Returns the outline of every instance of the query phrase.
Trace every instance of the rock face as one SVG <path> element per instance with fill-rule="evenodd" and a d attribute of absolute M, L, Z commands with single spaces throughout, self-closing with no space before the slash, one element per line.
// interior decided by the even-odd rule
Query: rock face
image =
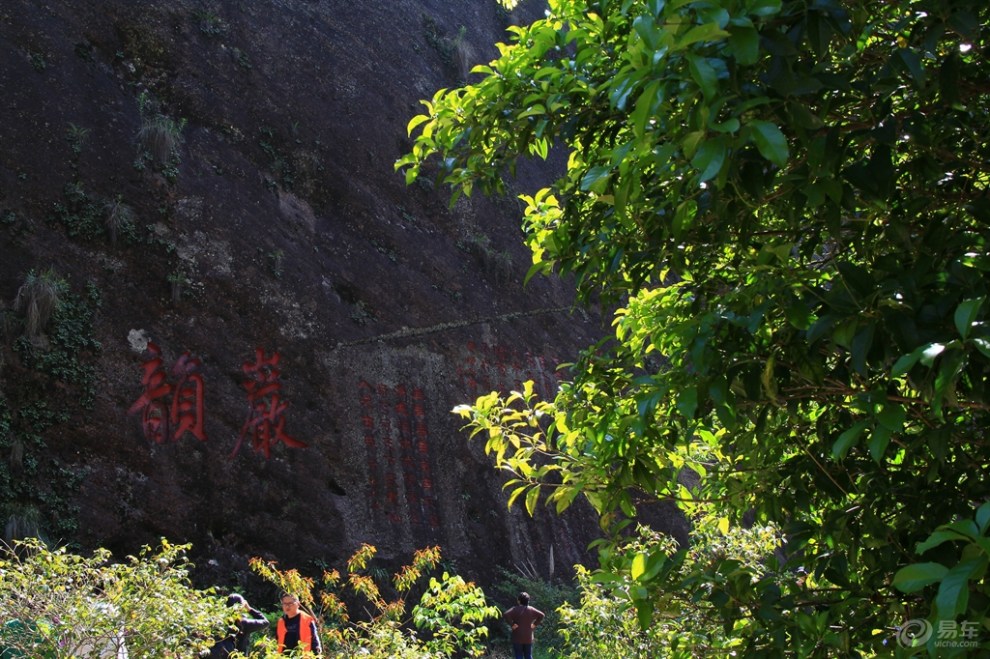
<path fill-rule="evenodd" d="M 577 509 L 561 518 L 541 512 L 535 521 L 506 508 L 501 478 L 449 410 L 483 393 L 533 379 L 544 394 L 553 393 L 559 363 L 571 361 L 599 329 L 595 321 L 572 311 L 569 287 L 547 279 L 521 284 L 530 260 L 521 242 L 515 200 L 470 198 L 448 208 L 448 192 L 425 183 L 407 187 L 392 165 L 408 146 L 405 125 L 437 88 L 462 83 L 471 64 L 491 60 L 512 16 L 491 0 L 252 0 L 6 0 L 0 9 L 0 292 L 3 327 L 0 379 L 0 503 L 9 535 L 38 528 L 55 541 L 127 552 L 162 538 L 194 544 L 193 556 L 217 584 L 246 569 L 246 557 L 258 555 L 304 570 L 338 564 L 363 542 L 377 546 L 382 557 L 402 562 L 418 547 L 437 544 L 463 575 L 484 580 L 501 567 L 530 564 L 543 576 L 589 558 L 584 547 L 596 531 L 591 514 Z M 47 284 L 63 303 L 31 333 Z M 520 179 L 517 190 L 531 193 L 536 183 Z M 543 11 L 533 0 L 521 12 Z"/>

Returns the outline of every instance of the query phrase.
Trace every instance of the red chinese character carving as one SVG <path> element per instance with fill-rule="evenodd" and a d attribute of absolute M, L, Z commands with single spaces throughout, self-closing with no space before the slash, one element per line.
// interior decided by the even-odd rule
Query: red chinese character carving
<path fill-rule="evenodd" d="M 249 407 L 248 415 L 231 456 L 236 456 L 245 438 L 250 435 L 252 449 L 263 452 L 266 458 L 270 457 L 271 445 L 282 441 L 287 447 L 302 448 L 308 446 L 304 442 L 297 440 L 286 434 L 284 413 L 289 404 L 282 401 L 279 392 L 282 386 L 279 381 L 280 371 L 277 367 L 281 356 L 275 351 L 269 359 L 262 348 L 257 348 L 254 362 L 243 362 L 242 371 L 251 378 L 244 381 Z"/>
<path fill-rule="evenodd" d="M 188 431 L 202 441 L 207 440 L 203 425 L 204 413 L 204 381 L 200 373 L 201 361 L 190 356 L 188 352 L 184 353 L 172 367 L 172 375 L 178 379 L 178 386 L 168 383 L 160 348 L 154 342 L 149 342 L 147 347 L 148 359 L 144 362 L 142 382 L 145 390 L 129 409 L 129 415 L 142 411 L 142 429 L 145 437 L 159 444 L 168 440 L 177 441 Z M 175 394 L 170 405 L 167 400 L 174 390 Z"/>
<path fill-rule="evenodd" d="M 204 383 L 202 375 L 199 371 L 202 364 L 200 360 L 192 357 L 186 351 L 173 366 L 171 371 L 173 376 L 177 378 L 176 393 L 173 399 L 170 418 L 174 430 L 174 439 L 178 440 L 186 432 L 190 432 L 193 436 L 202 441 L 207 441 L 204 429 Z"/>
<path fill-rule="evenodd" d="M 134 414 L 142 410 L 142 429 L 145 437 L 160 444 L 169 439 L 169 419 L 168 406 L 165 401 L 172 391 L 172 385 L 168 383 L 161 356 L 161 351 L 155 343 L 149 342 L 147 346 L 148 359 L 143 364 L 142 384 L 144 391 L 128 410 L 128 414 Z"/>

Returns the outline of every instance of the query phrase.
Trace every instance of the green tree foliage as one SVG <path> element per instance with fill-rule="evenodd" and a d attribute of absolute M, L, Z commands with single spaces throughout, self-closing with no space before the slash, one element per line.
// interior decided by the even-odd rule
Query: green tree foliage
<path fill-rule="evenodd" d="M 0 646 L 5 656 L 57 659 L 87 656 L 118 656 L 117 651 L 123 645 L 132 659 L 191 656 L 211 645 L 210 639 L 224 629 L 223 602 L 210 592 L 192 588 L 188 576 L 190 566 L 183 557 L 188 546 L 172 545 L 164 541 L 159 549 L 144 548 L 140 554 L 115 563 L 107 550 L 98 550 L 90 558 L 74 554 L 63 549 L 51 550 L 37 540 L 26 540 L 0 553 Z"/>
<path fill-rule="evenodd" d="M 903 622 L 925 618 L 934 626 L 969 623 L 980 628 L 975 640 L 988 645 L 990 530 L 988 463 L 990 343 L 986 298 L 990 281 L 990 172 L 990 7 L 982 0 L 870 2 L 863 0 L 551 0 L 545 18 L 511 30 L 497 60 L 474 69 L 476 83 L 438 92 L 409 123 L 413 149 L 396 164 L 409 181 L 434 170 L 459 193 L 500 192 L 519 159 L 566 150 L 567 167 L 553 185 L 525 197 L 524 228 L 535 272 L 572 275 L 584 300 L 602 300 L 615 309 L 614 334 L 586 351 L 554 401 L 535 401 L 530 391 L 485 397 L 464 412 L 500 466 L 515 474 L 508 487 L 532 511 L 543 493 L 561 510 L 583 493 L 602 515 L 603 528 L 618 531 L 643 501 L 670 500 L 738 526 L 747 512 L 784 528 L 786 567 L 808 569 L 808 581 L 736 580 L 710 601 L 730 621 L 748 618 L 746 653 L 855 654 L 915 643 L 893 633 Z M 644 570 L 628 595 L 643 611 L 665 590 L 684 587 L 677 571 Z M 939 634 L 926 639 L 931 654 L 967 651 L 938 645 Z M 716 584 L 718 572 L 706 566 L 695 577 Z"/>
<path fill-rule="evenodd" d="M 740 638 L 750 621 L 743 619 L 726 628 L 709 599 L 719 599 L 718 590 L 711 590 L 712 584 L 697 578 L 698 573 L 708 569 L 719 575 L 721 580 L 750 579 L 755 575 L 780 580 L 793 579 L 787 572 L 772 573 L 769 559 L 778 540 L 774 527 L 732 528 L 715 520 L 697 520 L 690 548 L 679 549 L 672 539 L 640 525 L 635 535 L 604 552 L 602 562 L 608 569 L 595 574 L 577 565 L 577 580 L 581 592 L 580 606 L 565 604 L 559 610 L 564 641 L 560 656 L 564 659 L 653 659 L 657 657 L 672 659 L 731 656 L 744 645 Z M 647 570 L 676 571 L 686 587 L 666 593 L 657 599 L 655 607 L 636 609 L 628 605 L 628 598 L 615 597 L 615 593 L 629 592 L 643 587 L 639 582 Z"/>
<path fill-rule="evenodd" d="M 295 570 L 279 570 L 276 564 L 255 558 L 250 561 L 251 569 L 284 592 L 298 595 L 302 607 L 317 618 L 326 657 L 345 658 L 360 656 L 370 659 L 441 659 L 458 656 L 476 657 L 482 655 L 488 632 L 486 621 L 501 616 L 498 609 L 488 605 L 483 591 L 475 585 L 447 572 L 439 576 L 429 576 L 440 564 L 440 551 L 438 547 L 427 548 L 416 552 L 411 563 L 403 567 L 382 584 L 382 572 L 369 567 L 378 550 L 371 545 L 362 545 L 348 561 L 346 579 L 336 570 L 325 571 L 319 584 Z M 353 620 L 345 601 L 347 597 L 361 600 L 366 615 Z M 418 603 L 409 608 L 407 601 L 415 595 L 419 591 Z M 250 656 L 270 657 L 269 649 Z"/>

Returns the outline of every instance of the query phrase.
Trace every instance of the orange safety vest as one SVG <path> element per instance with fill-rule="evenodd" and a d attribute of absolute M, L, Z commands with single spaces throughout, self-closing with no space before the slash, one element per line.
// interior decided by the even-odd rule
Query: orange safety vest
<path fill-rule="evenodd" d="M 297 647 L 307 651 L 312 651 L 312 644 L 311 627 L 310 623 L 314 621 L 314 617 L 300 611 L 299 642 Z M 285 620 L 284 616 L 278 619 L 277 628 L 278 654 L 282 654 L 284 649 L 286 629 Z"/>

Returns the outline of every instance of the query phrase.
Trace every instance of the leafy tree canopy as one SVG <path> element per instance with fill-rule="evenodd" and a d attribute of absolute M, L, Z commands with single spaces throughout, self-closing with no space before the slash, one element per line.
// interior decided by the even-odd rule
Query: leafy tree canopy
<path fill-rule="evenodd" d="M 617 531 L 651 501 L 676 500 L 689 513 L 737 526 L 747 513 L 785 530 L 784 571 L 805 567 L 808 576 L 789 580 L 705 563 L 692 577 L 666 567 L 678 553 L 632 553 L 626 565 L 638 585 L 626 591 L 646 621 L 660 591 L 703 581 L 710 599 L 747 639 L 748 652 L 821 654 L 869 652 L 926 643 L 931 654 L 966 651 L 938 646 L 940 634 L 894 634 L 897 627 L 956 629 L 958 642 L 989 644 L 990 495 L 988 429 L 990 354 L 987 295 L 990 282 L 990 9 L 984 0 L 669 0 L 550 0 L 544 19 L 513 28 L 496 61 L 475 68 L 473 84 L 438 91 L 409 125 L 413 150 L 396 163 L 409 181 L 434 170 L 459 193 L 502 192 L 519 159 L 566 150 L 567 169 L 550 187 L 526 195 L 523 223 L 535 273 L 572 275 L 584 300 L 603 299 L 614 308 L 614 334 L 584 353 L 554 401 L 536 401 L 529 390 L 502 397 L 493 394 L 462 410 L 499 464 L 516 475 L 507 486 L 532 510 L 543 493 L 560 510 L 584 494 L 601 514 L 604 528 Z"/>

